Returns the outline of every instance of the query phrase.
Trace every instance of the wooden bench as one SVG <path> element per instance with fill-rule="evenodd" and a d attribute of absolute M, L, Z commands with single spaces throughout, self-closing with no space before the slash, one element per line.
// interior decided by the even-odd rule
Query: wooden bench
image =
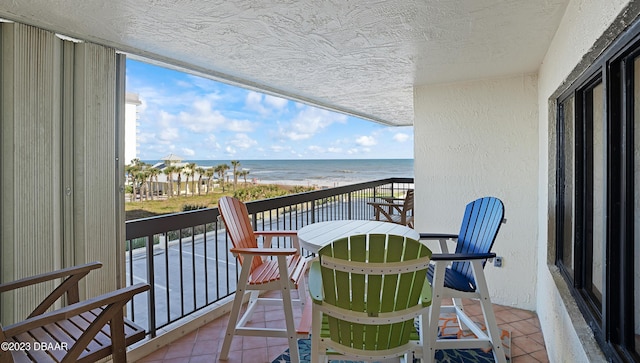
<path fill-rule="evenodd" d="M 35 308 L 24 321 L 0 329 L 0 341 L 5 349 L 0 349 L 0 362 L 93 362 L 111 355 L 114 363 L 126 363 L 126 347 L 144 338 L 146 331 L 124 317 L 124 306 L 136 294 L 149 290 L 148 284 L 138 284 L 79 302 L 78 282 L 91 271 L 102 266 L 98 261 L 84 265 L 68 268 L 7 283 L 0 284 L 0 293 L 48 281 L 64 278 L 64 281 Z M 48 311 L 62 295 L 66 295 L 67 306 L 53 311 Z"/>

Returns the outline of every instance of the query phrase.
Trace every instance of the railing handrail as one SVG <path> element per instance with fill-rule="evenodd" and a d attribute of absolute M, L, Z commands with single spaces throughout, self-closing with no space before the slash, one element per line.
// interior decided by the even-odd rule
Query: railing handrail
<path fill-rule="evenodd" d="M 126 222 L 126 240 L 138 238 L 161 233 L 169 230 L 181 228 L 184 224 L 180 221 L 184 218 L 188 218 L 192 225 L 211 223 L 217 219 L 219 215 L 217 207 L 168 214 L 132 220 Z M 382 185 L 398 183 L 413 183 L 414 178 L 388 178 L 378 180 L 300 193 L 249 202 L 246 203 L 248 211 L 251 214 L 265 210 L 279 208 L 343 194 Z"/>

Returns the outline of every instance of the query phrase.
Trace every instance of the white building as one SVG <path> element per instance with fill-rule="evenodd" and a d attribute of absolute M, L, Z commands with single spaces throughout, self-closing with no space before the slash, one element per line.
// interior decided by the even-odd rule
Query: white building
<path fill-rule="evenodd" d="M 125 149 L 124 156 L 125 154 L 124 164 L 130 164 L 133 159 L 139 158 L 138 151 L 138 144 L 137 140 L 138 132 L 138 106 L 142 104 L 138 94 L 132 93 L 126 93 L 125 118 Z"/>

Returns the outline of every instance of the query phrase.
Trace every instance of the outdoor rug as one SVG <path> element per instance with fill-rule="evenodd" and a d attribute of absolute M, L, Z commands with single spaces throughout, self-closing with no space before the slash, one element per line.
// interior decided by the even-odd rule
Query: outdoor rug
<path fill-rule="evenodd" d="M 448 350 L 436 350 L 435 361 L 439 363 L 492 363 L 494 360 L 491 350 L 475 349 L 452 349 Z M 450 339 L 464 339 L 468 337 L 473 337 L 472 332 L 460 330 L 457 324 L 457 320 L 454 315 L 448 316 L 440 316 L 440 325 L 439 336 Z M 300 339 L 298 341 L 301 363 L 306 363 L 310 362 L 311 343 L 310 339 Z M 510 361 L 511 333 L 506 330 L 502 330 L 501 333 L 502 342 L 506 355 L 508 361 Z M 289 350 L 287 349 L 284 353 L 275 359 L 272 363 L 290 363 Z M 355 363 L 355 362 L 340 360 L 331 360 L 331 362 L 344 363 Z"/>

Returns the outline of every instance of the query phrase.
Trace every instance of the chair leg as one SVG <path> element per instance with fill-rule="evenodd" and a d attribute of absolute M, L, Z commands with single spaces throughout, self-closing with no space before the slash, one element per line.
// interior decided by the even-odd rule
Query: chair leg
<path fill-rule="evenodd" d="M 305 305 L 308 299 L 308 294 L 309 294 L 304 275 L 303 275 L 298 283 L 297 291 L 298 291 L 299 304 L 301 311 L 304 311 Z"/>
<path fill-rule="evenodd" d="M 319 363 L 321 355 L 321 350 L 319 346 L 320 342 L 320 334 L 322 323 L 322 313 L 317 309 L 312 309 L 312 319 L 311 342 L 311 363 Z M 322 357 L 324 357 L 326 352 L 322 351 Z"/>
<path fill-rule="evenodd" d="M 438 336 L 438 329 L 442 300 L 444 292 L 444 276 L 447 265 L 447 261 L 436 261 L 434 271 L 432 282 L 432 304 L 430 308 L 428 346 L 426 346 L 423 358 L 424 362 L 431 363 L 435 360 L 436 343 Z"/>
<path fill-rule="evenodd" d="M 227 360 L 233 337 L 235 333 L 239 315 L 245 293 L 247 289 L 246 286 L 247 284 L 253 256 L 249 256 L 244 258 L 240 275 L 238 280 L 238 284 L 235 295 L 228 323 L 224 340 L 219 359 L 223 360 Z"/>
<path fill-rule="evenodd" d="M 424 313 L 417 317 L 419 337 L 419 343 L 423 350 L 419 354 L 420 362 L 426 362 L 427 358 L 431 353 L 431 347 L 429 331 L 430 328 L 429 323 L 429 313 Z"/>
<path fill-rule="evenodd" d="M 300 363 L 300 358 L 297 340 L 297 334 L 294 322 L 293 314 L 293 310 L 290 289 L 291 284 L 288 277 L 288 273 L 286 257 L 287 256 L 279 255 L 278 260 L 282 297 L 285 313 L 285 319 L 291 362 Z"/>
<path fill-rule="evenodd" d="M 477 289 L 480 295 L 479 299 L 483 313 L 485 325 L 491 339 L 492 349 L 495 361 L 502 363 L 506 363 L 506 358 L 504 348 L 502 345 L 500 330 L 498 329 L 492 304 L 490 299 L 485 277 L 483 272 L 482 261 L 478 260 L 473 260 L 472 265 L 476 281 Z"/>
<path fill-rule="evenodd" d="M 113 345 L 112 356 L 112 361 L 115 363 L 126 363 L 126 350 L 127 350 L 125 341 L 124 326 L 124 318 L 122 309 L 120 309 L 115 315 L 110 322 L 110 327 L 112 338 Z"/>

